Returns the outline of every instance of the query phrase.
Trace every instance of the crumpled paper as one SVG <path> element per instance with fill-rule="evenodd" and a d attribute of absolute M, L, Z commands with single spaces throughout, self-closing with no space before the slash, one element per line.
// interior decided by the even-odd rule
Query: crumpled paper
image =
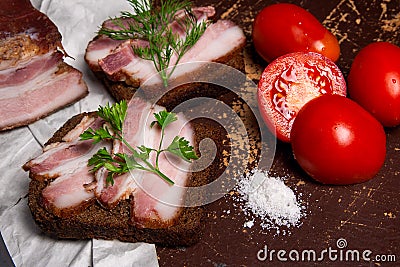
<path fill-rule="evenodd" d="M 17 128 L 11 131 L 0 133 L 1 158 L 0 165 L 0 230 L 15 266 L 114 266 L 117 262 L 119 266 L 158 266 L 158 261 L 154 244 L 138 243 L 125 243 L 117 241 L 94 240 L 84 241 L 56 240 L 43 234 L 34 222 L 27 204 L 27 198 L 29 178 L 27 173 L 23 171 L 21 167 L 25 162 L 41 153 L 42 146 L 67 119 L 81 112 L 96 110 L 99 105 L 103 105 L 113 100 L 102 85 L 91 72 L 84 61 L 84 55 L 87 44 L 94 36 L 102 22 L 109 17 L 118 15 L 121 10 L 129 10 L 129 6 L 126 0 L 32 0 L 32 4 L 51 19 L 57 26 L 63 37 L 62 42 L 65 49 L 72 58 L 67 58 L 65 61 L 81 71 L 89 88 L 89 95 L 82 100 L 26 127 Z"/>

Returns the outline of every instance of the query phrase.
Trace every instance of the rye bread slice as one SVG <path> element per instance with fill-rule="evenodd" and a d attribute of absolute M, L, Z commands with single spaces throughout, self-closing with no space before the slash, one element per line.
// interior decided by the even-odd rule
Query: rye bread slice
<path fill-rule="evenodd" d="M 128 242 L 144 242 L 153 243 L 164 246 L 188 246 L 198 242 L 201 237 L 204 225 L 203 221 L 204 211 L 204 207 L 194 207 L 182 208 L 179 216 L 170 227 L 157 229 L 138 228 L 129 223 L 132 198 L 120 202 L 117 207 L 111 210 L 107 210 L 96 202 L 86 208 L 83 212 L 68 218 L 61 218 L 46 210 L 41 203 L 41 192 L 50 181 L 39 181 L 32 179 L 29 185 L 28 204 L 35 222 L 44 233 L 57 238 L 76 239 L 116 239 Z M 222 155 L 224 141 L 222 140 L 226 135 L 223 129 L 218 124 L 208 120 L 202 119 L 196 119 L 191 122 L 195 130 L 195 146 L 198 150 L 199 142 L 205 138 L 213 138 L 218 147 L 217 156 L 209 166 L 200 172 L 191 173 L 189 180 L 189 186 L 199 186 L 208 183 L 216 174 L 221 173 Z M 62 137 L 75 127 L 86 113 L 74 116 L 70 119 L 48 140 L 47 144 L 61 141 Z M 89 116 L 96 116 L 96 113 L 90 113 Z"/>

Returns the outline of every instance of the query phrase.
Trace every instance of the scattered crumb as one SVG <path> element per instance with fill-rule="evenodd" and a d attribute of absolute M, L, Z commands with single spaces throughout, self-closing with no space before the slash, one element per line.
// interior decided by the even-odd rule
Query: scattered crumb
<path fill-rule="evenodd" d="M 389 218 L 394 219 L 392 218 L 396 218 L 396 216 L 391 212 L 384 212 L 384 215 Z"/>
<path fill-rule="evenodd" d="M 306 183 L 302 180 L 299 180 L 301 181 L 297 182 L 296 186 L 306 185 L 304 184 Z"/>

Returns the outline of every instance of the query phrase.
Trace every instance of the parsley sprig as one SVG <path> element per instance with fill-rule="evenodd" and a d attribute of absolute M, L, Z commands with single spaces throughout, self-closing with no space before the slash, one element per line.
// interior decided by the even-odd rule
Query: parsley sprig
<path fill-rule="evenodd" d="M 160 73 L 164 86 L 168 86 L 168 80 L 171 76 L 183 55 L 195 44 L 204 32 L 208 24 L 207 22 L 198 23 L 196 18 L 191 11 L 191 2 L 187 0 L 161 0 L 160 7 L 154 6 L 157 1 L 151 0 L 147 1 L 143 0 L 127 0 L 133 9 L 132 13 L 125 11 L 121 12 L 121 16 L 112 18 L 112 22 L 119 29 L 103 27 L 97 33 L 105 35 L 113 39 L 118 40 L 138 39 L 147 41 L 149 46 L 134 46 L 133 49 L 136 55 L 144 59 L 153 61 L 156 70 Z M 177 23 L 185 32 L 185 38 L 182 38 L 172 30 L 171 23 Z M 170 66 L 173 55 L 176 55 L 176 60 L 169 72 L 167 69 Z M 183 11 L 186 15 L 177 17 L 176 14 Z"/>
<path fill-rule="evenodd" d="M 120 103 L 116 103 L 111 106 L 108 104 L 103 107 L 100 106 L 97 112 L 98 116 L 102 118 L 106 122 L 103 127 L 95 130 L 90 128 L 80 135 L 80 140 L 93 140 L 93 143 L 97 143 L 103 140 L 119 140 L 127 147 L 130 153 L 111 153 L 104 147 L 98 150 L 88 161 L 88 166 L 92 166 L 93 173 L 103 167 L 108 171 L 106 183 L 114 185 L 114 176 L 124 174 L 133 169 L 137 169 L 154 173 L 171 185 L 175 183 L 159 169 L 159 158 L 162 153 L 169 152 L 188 162 L 198 158 L 193 148 L 184 137 L 176 136 L 166 149 L 162 149 L 166 127 L 178 119 L 177 114 L 163 110 L 153 114 L 156 120 L 152 122 L 150 126 L 153 127 L 156 125 L 161 128 L 161 136 L 158 148 L 151 148 L 143 145 L 139 146 L 135 149 L 122 137 L 122 131 L 127 112 L 127 104 L 124 99 Z M 152 164 L 149 159 L 151 153 L 156 153 L 155 164 Z"/>

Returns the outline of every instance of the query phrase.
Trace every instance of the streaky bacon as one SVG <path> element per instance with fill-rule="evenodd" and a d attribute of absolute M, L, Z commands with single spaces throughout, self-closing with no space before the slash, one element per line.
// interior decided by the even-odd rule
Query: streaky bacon
<path fill-rule="evenodd" d="M 45 208 L 54 214 L 59 217 L 68 217 L 77 214 L 81 212 L 95 201 L 94 191 L 87 187 L 95 181 L 93 175 L 90 171 L 90 168 L 85 165 L 71 173 L 64 174 L 53 181 L 42 191 L 42 196 L 41 201 Z"/>
<path fill-rule="evenodd" d="M 106 185 L 105 179 L 108 173 L 104 168 L 102 170 L 97 172 L 95 177 L 98 185 L 98 190 L 95 191 L 95 195 L 99 203 L 104 207 L 108 209 L 112 209 L 116 207 L 121 200 L 128 199 L 132 192 L 136 190 L 136 186 L 130 172 L 125 173 L 125 174 L 114 177 L 114 184 L 110 185 Z M 103 183 L 103 186 L 98 184 Z M 103 175 L 100 178 L 99 175 Z"/>
<path fill-rule="evenodd" d="M 1 116 L 0 121 L 0 130 L 5 130 L 31 123 L 43 117 L 48 114 L 74 102 L 81 98 L 87 94 L 87 87 L 82 78 L 82 73 L 62 62 L 62 66 L 50 74 L 47 72 L 41 74 L 31 81 L 26 81 L 23 85 L 9 86 L 0 88 L 0 112 Z"/>
<path fill-rule="evenodd" d="M 185 39 L 187 30 L 191 30 L 184 27 L 185 18 L 187 17 L 185 10 L 181 10 L 177 12 L 176 13 L 174 17 L 175 20 L 169 24 L 170 29 L 171 27 L 172 32 L 179 35 L 181 39 Z M 215 8 L 211 6 L 206 6 L 202 7 L 195 7 L 191 9 L 192 13 L 196 19 L 197 20 L 197 24 L 201 24 L 202 22 L 207 21 L 207 20 L 215 15 Z"/>
<path fill-rule="evenodd" d="M 133 61 L 140 59 L 139 57 L 135 55 L 133 51 L 132 46 L 139 47 L 143 47 L 148 45 L 148 42 L 134 40 L 130 40 L 123 43 L 106 56 L 104 58 L 100 59 L 98 63 L 100 67 L 108 77 L 112 80 L 119 80 L 124 79 L 124 76 L 119 77 L 118 75 L 120 70 L 127 65 Z"/>
<path fill-rule="evenodd" d="M 33 164 L 30 168 L 30 175 L 32 179 L 41 180 L 53 179 L 66 174 L 74 172 L 75 170 L 87 165 L 88 160 L 101 148 L 106 144 L 100 143 L 93 145 L 91 140 L 86 141 L 82 141 L 59 143 L 59 146 L 55 146 L 41 155 L 43 157 L 33 162 Z"/>
<path fill-rule="evenodd" d="M 30 171 L 29 175 L 33 179 L 41 181 L 47 179 L 53 179 L 45 188 L 42 192 L 41 201 L 45 208 L 60 217 L 67 217 L 79 213 L 95 201 L 95 194 L 96 182 L 93 174 L 88 166 L 88 161 L 99 149 L 104 147 L 111 151 L 111 142 L 102 141 L 94 145 L 92 140 L 80 141 L 79 136 L 90 127 L 95 130 L 103 126 L 104 122 L 100 117 L 89 115 L 84 115 L 78 124 L 64 136 L 62 142 L 52 143 L 44 147 L 42 154 L 26 163 L 23 167 L 26 171 Z"/>
<path fill-rule="evenodd" d="M 86 49 L 85 58 L 85 60 L 89 66 L 93 71 L 101 71 L 101 67 L 99 65 L 99 60 L 104 58 L 117 48 L 120 44 L 124 42 L 125 41 L 111 39 L 104 36 L 98 36 L 98 37 L 91 41 L 88 45 Z"/>
<path fill-rule="evenodd" d="M 41 56 L 37 56 L 33 57 L 31 61 L 22 62 L 15 67 L 2 70 L 0 70 L 0 88 L 11 86 L 17 86 L 26 83 L 27 80 L 32 80 L 41 74 L 50 70 L 55 71 L 60 61 L 63 57 L 63 54 L 60 52 L 56 53 L 50 52 Z"/>
<path fill-rule="evenodd" d="M 123 128 L 123 135 L 126 141 L 133 147 L 144 145 L 148 147 L 158 147 L 158 143 L 160 139 L 160 132 L 151 130 L 150 125 L 153 120 L 153 114 L 163 110 L 163 108 L 159 106 L 151 107 L 150 103 L 144 101 L 138 98 L 133 98 L 130 102 Z M 107 185 L 106 178 L 108 173 L 106 169 L 102 168 L 97 171 L 95 176 L 97 181 L 96 198 L 101 205 L 110 209 L 114 208 L 118 204 L 120 200 L 127 199 L 137 188 L 135 180 L 144 175 L 143 171 L 133 170 L 125 174 L 115 177 L 114 178 L 114 185 Z M 113 153 L 125 153 L 130 155 L 129 149 L 119 141 L 113 141 Z"/>
<path fill-rule="evenodd" d="M 113 208 L 122 200 L 133 196 L 130 222 L 137 227 L 146 228 L 161 228 L 170 226 L 181 212 L 180 205 L 184 202 L 185 193 L 184 188 L 187 184 L 190 170 L 190 164 L 183 160 L 171 154 L 161 153 L 159 160 L 159 169 L 175 182 L 173 187 L 157 175 L 146 171 L 135 169 L 122 175 L 114 177 L 114 185 L 106 185 L 107 170 L 104 168 L 99 169 L 96 174 L 97 187 L 95 193 L 98 202 L 103 206 L 109 209 Z M 151 123 L 155 120 L 153 114 L 166 109 L 157 105 L 153 106 L 149 103 L 137 97 L 131 100 L 127 113 L 123 129 L 123 136 L 133 148 L 143 145 L 147 147 L 158 147 L 161 139 L 161 132 L 160 128 L 155 126 L 150 127 Z M 184 137 L 192 144 L 194 143 L 194 132 L 187 120 L 183 115 L 178 113 L 178 120 L 170 124 L 165 132 L 162 149 L 166 149 L 168 145 L 172 142 L 176 135 Z M 127 153 L 129 156 L 129 150 L 120 141 L 114 141 L 113 146 L 113 153 Z M 155 164 L 156 158 L 155 153 L 150 153 L 149 163 Z M 139 159 L 138 162 L 144 164 Z"/>
<path fill-rule="evenodd" d="M 218 21 L 208 26 L 206 30 L 198 41 L 183 56 L 180 63 L 201 61 L 205 61 L 209 62 L 214 61 L 227 55 L 231 52 L 238 48 L 242 47 L 246 43 L 246 38 L 241 28 L 229 20 L 218 20 Z"/>
<path fill-rule="evenodd" d="M 246 39 L 242 29 L 231 21 L 227 20 L 218 20 L 218 21 L 208 26 L 207 28 L 201 37 L 182 57 L 178 64 L 193 63 L 185 65 L 183 68 L 177 68 L 171 76 L 170 79 L 174 79 L 188 75 L 203 66 L 204 62 L 218 62 L 222 58 L 231 57 L 231 53 L 245 46 Z M 132 76 L 137 78 L 143 82 L 147 80 L 150 76 L 144 72 L 133 74 L 132 69 L 129 69 L 129 65 L 121 70 L 126 76 Z M 152 85 L 160 80 L 153 78 L 147 82 L 146 85 Z M 134 67 L 139 68 L 139 65 Z"/>
<path fill-rule="evenodd" d="M 100 143 L 93 145 L 92 140 L 80 141 L 78 136 L 90 127 L 93 129 L 97 129 L 105 123 L 101 118 L 85 115 L 75 127 L 64 136 L 64 142 L 53 143 L 45 147 L 42 154 L 24 164 L 23 169 L 30 172 L 30 177 L 33 179 L 40 180 L 53 179 L 73 172 L 87 165 L 88 159 L 99 149 L 106 144 Z"/>
<path fill-rule="evenodd" d="M 181 210 L 180 205 L 183 203 L 185 195 L 184 187 L 187 185 L 190 171 L 190 163 L 171 154 L 161 153 L 159 160 L 159 169 L 175 182 L 173 187 L 157 175 L 146 171 L 136 169 L 132 170 L 128 173 L 114 177 L 114 185 L 106 185 L 107 170 L 103 168 L 96 172 L 97 187 L 95 195 L 98 201 L 103 206 L 110 209 L 114 208 L 120 201 L 127 198 L 132 194 L 133 198 L 131 209 L 131 217 L 130 222 L 138 227 L 147 228 L 158 228 L 167 227 L 172 224 L 179 214 Z M 166 109 L 157 105 L 152 106 L 147 102 L 138 98 L 133 98 L 130 102 L 123 128 L 123 136 L 133 148 L 143 145 L 147 147 L 158 147 L 160 142 L 161 136 L 160 128 L 155 126 L 149 127 L 154 120 L 154 114 Z M 181 113 L 178 113 L 178 120 L 170 124 L 165 132 L 162 149 L 166 149 L 168 145 L 172 142 L 176 135 L 184 137 L 192 144 L 194 143 L 194 132 L 187 120 Z M 129 155 L 129 151 L 123 144 L 118 141 L 114 141 L 113 146 L 113 153 L 123 152 Z M 155 153 L 151 153 L 149 160 L 153 165 L 156 159 Z M 138 162 L 144 164 L 139 159 Z"/>
<path fill-rule="evenodd" d="M 42 118 L 49 114 L 77 101 L 88 94 L 88 89 L 82 78 L 82 74 L 77 70 L 62 61 L 66 54 L 61 43 L 61 36 L 55 24 L 44 14 L 34 8 L 29 0 L 1 0 L 0 6 L 0 131 L 26 125 Z"/>
<path fill-rule="evenodd" d="M 139 87 L 145 81 L 157 73 L 154 63 L 150 60 L 145 60 L 135 55 L 132 47 L 139 46 L 144 46 L 148 42 L 141 40 L 145 43 L 140 43 L 138 39 L 132 40 L 131 45 L 125 45 L 130 43 L 125 40 L 123 45 L 111 41 L 112 39 L 105 36 L 98 36 L 92 41 L 88 45 L 85 56 L 86 61 L 91 69 L 96 72 L 103 72 L 111 81 L 125 81 L 129 84 Z M 192 12 L 196 18 L 198 24 L 208 20 L 211 17 L 215 15 L 215 11 L 214 7 L 208 6 L 206 7 L 198 7 L 192 8 Z M 175 14 L 175 19 L 169 26 L 173 32 L 179 35 L 183 41 L 186 37 L 186 31 L 180 22 L 186 14 L 183 10 Z M 103 27 L 114 29 L 120 29 L 110 20 L 103 23 Z M 170 67 L 177 61 L 177 55 L 173 54 L 170 61 Z M 124 24 L 132 23 L 132 19 L 126 19 L 127 21 L 122 20 Z M 105 45 L 108 42 L 105 40 L 110 40 L 108 49 Z M 161 79 L 156 78 L 154 82 L 161 82 Z M 206 53 L 210 51 L 196 51 Z M 242 32 L 240 38 L 244 36 Z M 243 44 L 245 39 L 244 37 Z"/>
<path fill-rule="evenodd" d="M 104 125 L 104 120 L 101 118 L 97 116 L 91 116 L 87 115 L 82 118 L 82 119 L 77 125 L 62 138 L 63 141 L 67 142 L 71 142 L 76 141 L 80 139 L 80 135 L 89 128 L 96 129 L 98 129 Z"/>
<path fill-rule="evenodd" d="M 108 185 L 106 181 L 107 173 L 106 168 L 100 168 L 94 176 L 87 165 L 88 160 L 100 147 L 104 147 L 110 152 L 131 154 L 125 145 L 119 141 L 114 141 L 111 149 L 111 142 L 100 142 L 94 145 L 91 140 L 85 141 L 76 140 L 80 134 L 89 127 L 102 127 L 101 119 L 94 119 L 86 115 L 81 120 L 64 138 L 69 141 L 51 144 L 45 147 L 42 154 L 24 165 L 24 170 L 30 170 L 31 179 L 40 179 L 55 177 L 45 188 L 42 193 L 42 204 L 55 215 L 61 217 L 67 217 L 79 213 L 95 200 L 107 209 L 112 209 L 122 200 L 131 198 L 131 206 L 130 223 L 140 228 L 163 228 L 168 227 L 174 223 L 180 214 L 185 195 L 185 187 L 188 183 L 190 174 L 190 164 L 182 159 L 167 152 L 160 153 L 158 164 L 160 171 L 174 181 L 174 185 L 169 184 L 156 174 L 144 170 L 134 169 L 127 173 L 114 177 L 114 185 Z M 151 125 L 154 120 L 154 114 L 166 109 L 162 107 L 151 104 L 139 98 L 133 98 L 129 106 L 123 129 L 123 136 L 133 148 L 143 145 L 147 147 L 158 148 L 162 136 L 160 127 Z M 178 120 L 171 123 L 165 131 L 162 149 L 166 149 L 178 134 L 194 145 L 194 132 L 190 124 L 183 114 L 177 113 Z M 156 153 L 151 153 L 148 161 L 154 165 L 156 160 Z M 144 164 L 141 160 L 137 162 Z"/>
<path fill-rule="evenodd" d="M 174 181 L 173 187 L 156 175 L 151 173 L 147 173 L 135 180 L 138 184 L 138 189 L 133 194 L 133 204 L 131 208 L 131 223 L 138 227 L 145 228 L 162 228 L 167 227 L 173 224 L 175 219 L 179 216 L 185 195 L 184 187 L 187 185 L 190 173 L 190 164 L 182 159 L 174 155 L 162 153 L 159 159 L 159 167 L 161 171 Z M 183 115 L 178 113 L 178 120 L 170 124 L 169 128 L 165 133 L 162 149 L 166 149 L 176 135 L 183 137 L 191 143 L 189 144 L 194 144 L 194 132 L 191 126 Z M 155 158 L 151 159 L 154 165 Z"/>
<path fill-rule="evenodd" d="M 101 59 L 105 57 L 110 53 L 115 52 L 121 44 L 127 42 L 123 40 L 114 40 L 103 35 L 99 35 L 93 40 L 89 43 L 86 51 L 85 58 L 89 65 L 90 66 L 95 68 L 98 66 L 97 62 Z M 211 6 L 205 7 L 196 7 L 192 8 L 192 12 L 199 24 L 200 23 L 215 15 L 215 8 Z M 178 34 L 182 37 L 185 37 L 185 31 L 178 22 L 180 20 L 185 16 L 185 11 L 180 9 L 175 15 L 176 21 L 171 22 L 169 26 L 173 32 Z M 119 30 L 122 28 L 115 24 L 111 18 L 103 23 L 102 27 L 113 30 Z M 139 39 L 135 39 L 127 40 L 133 42 L 131 46 L 143 46 L 149 43 L 148 41 Z M 129 24 L 135 24 L 135 19 L 125 18 L 120 20 L 120 21 L 125 27 L 129 27 Z"/>
<path fill-rule="evenodd" d="M 179 62 L 181 64 L 194 62 L 199 63 L 185 66 L 184 68 L 179 68 L 175 70 L 170 79 L 172 79 L 189 74 L 190 73 L 201 67 L 201 62 L 218 62 L 219 59 L 230 55 L 235 50 L 244 46 L 246 41 L 245 36 L 241 28 L 236 25 L 232 22 L 227 20 L 218 20 L 218 21 L 208 26 L 206 30 L 196 44 L 187 51 L 182 57 Z M 135 58 L 129 64 L 123 67 L 111 76 L 120 78 L 120 81 L 130 80 L 134 84 L 143 84 L 147 79 L 147 85 L 161 82 L 156 73 L 153 62 L 139 58 Z M 171 64 L 174 64 L 176 60 L 176 55 L 171 60 Z M 155 77 L 150 80 L 148 80 L 151 77 Z"/>

